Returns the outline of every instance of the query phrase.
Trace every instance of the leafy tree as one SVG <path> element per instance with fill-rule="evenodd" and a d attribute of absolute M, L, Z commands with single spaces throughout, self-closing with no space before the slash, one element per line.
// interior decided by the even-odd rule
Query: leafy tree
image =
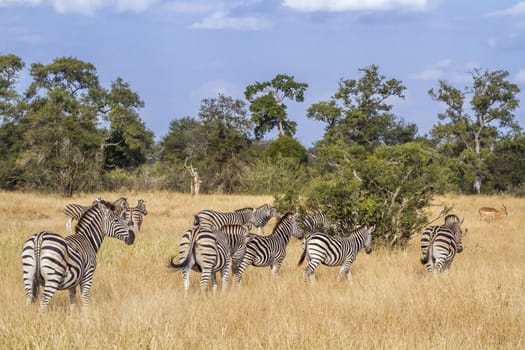
<path fill-rule="evenodd" d="M 255 138 L 260 141 L 265 134 L 277 127 L 280 136 L 285 135 L 293 136 L 296 131 L 296 122 L 289 120 L 286 111 L 286 105 L 282 102 L 286 99 L 294 100 L 298 102 L 304 102 L 304 92 L 308 88 L 308 84 L 295 82 L 294 77 L 284 74 L 278 74 L 270 81 L 260 82 L 247 86 L 245 90 L 245 97 L 250 103 L 250 110 L 252 113 L 252 120 L 255 124 Z"/>
<path fill-rule="evenodd" d="M 138 109 L 144 107 L 144 103 L 136 93 L 132 91 L 129 85 L 119 78 L 111 84 L 112 85 L 106 99 L 106 106 L 107 112 L 104 117 L 108 119 L 110 124 L 107 138 L 104 147 L 104 155 L 105 159 L 104 166 L 107 169 L 118 168 L 129 169 L 135 169 L 146 162 L 146 156 L 153 144 L 153 133 L 147 129 L 144 123 L 140 118 Z"/>
<path fill-rule="evenodd" d="M 21 70 L 25 67 L 25 63 L 18 56 L 11 54 L 6 55 L 0 55 L 0 154 L 3 154 L 0 158 L 0 188 L 13 189 L 18 186 L 20 176 L 20 172 L 16 165 L 16 161 L 25 146 L 22 140 L 22 129 L 19 123 L 20 118 L 22 115 L 24 102 L 22 98 L 15 88 Z"/>
<path fill-rule="evenodd" d="M 413 141 L 417 129 L 415 125 L 397 121 L 396 117 L 391 112 L 393 106 L 386 102 L 393 97 L 404 98 L 403 92 L 406 88 L 397 79 L 388 79 L 379 73 L 379 66 L 373 65 L 358 70 L 363 75 L 359 80 L 351 79 L 340 80 L 338 90 L 329 101 L 321 101 L 310 106 L 306 116 L 326 123 L 326 132 L 321 143 L 331 143 L 339 139 L 351 146 L 360 144 L 370 151 L 381 145 L 390 145 Z"/>
<path fill-rule="evenodd" d="M 251 145 L 251 136 L 252 123 L 246 116 L 245 102 L 219 94 L 217 98 L 208 98 L 203 100 L 201 106 L 199 114 L 207 136 L 207 142 L 206 165 L 208 176 L 207 184 L 209 188 L 218 191 L 223 191 L 229 193 L 233 192 L 238 185 L 242 172 L 242 168 L 239 164 L 247 159 Z"/>
<path fill-rule="evenodd" d="M 19 162 L 23 169 L 26 186 L 31 188 L 50 189 L 63 192 L 67 196 L 71 196 L 73 192 L 95 184 L 90 182 L 98 177 L 101 155 L 102 133 L 97 128 L 99 109 L 103 102 L 103 94 L 93 65 L 74 58 L 58 58 L 48 65 L 37 63 L 31 64 L 31 74 L 33 80 L 26 93 L 29 105 L 28 111 L 25 117 L 28 127 L 24 135 L 24 140 L 28 146 Z"/>
<path fill-rule="evenodd" d="M 431 135 L 440 145 L 440 150 L 443 154 L 461 161 L 459 172 L 463 172 L 476 193 L 480 193 L 482 184 L 489 175 L 488 162 L 495 144 L 508 134 L 517 134 L 522 131 L 515 119 L 513 112 L 519 105 L 519 101 L 516 96 L 520 91 L 518 86 L 506 80 L 509 74 L 505 71 L 499 70 L 493 72 L 477 69 L 472 72 L 473 85 L 461 91 L 444 81 L 439 81 L 439 86 L 437 90 L 432 89 L 428 92 L 434 100 L 445 103 L 447 107 L 444 113 L 438 113 L 438 119 L 447 123 L 438 123 L 431 131 Z M 470 94 L 471 116 L 465 109 L 465 101 Z"/>
<path fill-rule="evenodd" d="M 269 143 L 268 147 L 263 151 L 263 157 L 276 160 L 279 157 L 289 158 L 294 160 L 300 164 L 306 164 L 308 160 L 308 152 L 297 140 L 290 136 L 279 136 L 277 139 Z"/>

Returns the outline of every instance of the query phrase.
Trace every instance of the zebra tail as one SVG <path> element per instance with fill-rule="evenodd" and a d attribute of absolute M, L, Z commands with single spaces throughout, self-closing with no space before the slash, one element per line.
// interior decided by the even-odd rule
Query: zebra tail
<path fill-rule="evenodd" d="M 168 267 L 172 268 L 176 270 L 178 270 L 185 267 L 187 264 L 189 260 L 186 258 L 183 260 L 178 264 L 177 264 L 174 262 L 175 256 L 172 256 L 170 259 Z"/>
<path fill-rule="evenodd" d="M 429 254 L 432 247 L 433 246 L 429 245 L 427 250 L 426 251 L 420 259 L 421 264 L 426 264 L 428 263 L 430 254 Z"/>
<path fill-rule="evenodd" d="M 307 244 L 305 239 L 304 244 L 303 251 L 299 261 L 298 264 L 299 267 L 304 261 L 306 256 Z"/>

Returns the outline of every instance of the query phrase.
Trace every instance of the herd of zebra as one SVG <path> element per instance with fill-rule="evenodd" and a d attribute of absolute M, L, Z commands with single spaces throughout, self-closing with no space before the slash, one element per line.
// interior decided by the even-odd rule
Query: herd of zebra
<path fill-rule="evenodd" d="M 372 237 L 375 227 L 367 224 L 357 227 L 344 237 L 321 232 L 333 227 L 321 211 L 312 211 L 301 217 L 293 213 L 280 214 L 267 203 L 257 208 L 245 208 L 226 213 L 208 209 L 195 213 L 193 226 L 183 233 L 179 246 L 178 263 L 175 256 L 170 257 L 169 267 L 178 270 L 182 269 L 184 294 L 187 295 L 189 288 L 189 275 L 192 270 L 200 273 L 200 288 L 206 290 L 210 281 L 214 292 L 217 288 L 216 273 L 221 273 L 223 290 L 228 286 L 231 266 L 234 287 L 239 285 L 248 266 L 271 267 L 272 278 L 277 275 L 286 255 L 286 248 L 292 236 L 303 241 L 303 251 L 298 264 L 308 261 L 303 273 L 304 281 L 315 282 L 315 270 L 319 265 L 340 266 L 337 281 L 345 277 L 351 282 L 350 266 L 362 248 L 368 255 L 372 250 Z M 40 285 L 44 288 L 39 305 L 44 311 L 57 290 L 69 289 L 71 309 L 76 304 L 76 287 L 80 288 L 82 305 L 87 307 L 93 275 L 96 265 L 96 255 L 105 236 L 116 238 L 130 245 L 134 243 L 136 230 L 140 230 L 143 215 L 147 215 L 145 201 L 139 200 L 136 207 L 130 208 L 125 197 L 110 203 L 98 197 L 89 207 L 70 203 L 63 209 L 68 218 L 67 229 L 70 230 L 72 220 L 78 221 L 73 234 L 64 238 L 58 234 L 45 231 L 34 234 L 27 239 L 22 250 L 23 277 L 27 304 L 32 304 L 36 300 Z M 421 237 L 421 263 L 426 265 L 429 272 L 437 272 L 449 269 L 455 255 L 463 250 L 461 225 L 463 221 L 456 215 L 448 215 L 443 225 L 431 226 L 425 229 Z M 270 235 L 261 235 L 263 228 L 274 217 L 278 219 Z M 250 232 L 254 227 L 258 233 Z"/>

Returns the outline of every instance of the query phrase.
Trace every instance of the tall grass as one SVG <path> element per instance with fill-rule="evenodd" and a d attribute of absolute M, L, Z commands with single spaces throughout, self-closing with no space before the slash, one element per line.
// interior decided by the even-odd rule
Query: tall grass
<path fill-rule="evenodd" d="M 149 212 L 133 246 L 127 246 L 118 240 L 106 239 L 98 256 L 98 266 L 94 279 L 89 310 L 69 312 L 67 291 L 59 291 L 53 299 L 47 313 L 41 313 L 37 305 L 25 306 L 20 252 L 27 235 L 43 230 L 65 233 L 66 218 L 61 212 L 68 200 L 58 196 L 0 192 L 0 348 L 17 349 L 185 349 L 340 349 L 344 348 L 431 349 L 486 348 L 519 349 L 525 346 L 525 213 L 525 200 L 508 197 L 450 196 L 437 198 L 435 202 L 454 206 L 454 212 L 465 219 L 463 226 L 468 232 L 464 239 L 465 251 L 457 256 L 449 273 L 430 278 L 419 261 L 419 237 L 415 237 L 406 250 L 375 249 L 369 256 L 361 252 L 352 266 L 353 283 L 335 281 L 338 269 L 321 266 L 316 271 L 316 284 L 311 286 L 302 282 L 303 267 L 297 266 L 302 244 L 292 237 L 279 278 L 272 282 L 269 268 L 248 267 L 240 288 L 206 295 L 199 292 L 197 273 L 192 273 L 189 297 L 183 298 L 181 273 L 167 269 L 168 257 L 177 253 L 180 236 L 192 223 L 194 213 L 203 208 L 225 210 L 258 205 L 271 201 L 271 197 L 204 195 L 197 198 L 170 192 L 138 193 L 104 193 L 78 196 L 73 202 L 89 203 L 98 196 L 113 200 L 124 194 L 133 206 L 139 198 L 145 198 Z M 509 216 L 490 223 L 480 221 L 476 210 L 482 206 L 500 207 L 502 203 L 509 209 Z M 436 217 L 441 207 L 430 207 L 429 217 Z"/>

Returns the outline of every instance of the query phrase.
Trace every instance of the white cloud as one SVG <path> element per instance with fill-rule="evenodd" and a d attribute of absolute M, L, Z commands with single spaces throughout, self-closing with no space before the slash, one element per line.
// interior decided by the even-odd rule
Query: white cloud
<path fill-rule="evenodd" d="M 418 73 L 413 73 L 409 75 L 409 78 L 416 80 L 431 81 L 445 80 L 454 83 L 469 83 L 472 79 L 472 71 L 477 68 L 479 68 L 479 63 L 475 62 L 467 62 L 461 66 L 454 65 L 451 59 L 444 59 L 431 64 L 429 67 Z"/>
<path fill-rule="evenodd" d="M 370 10 L 390 10 L 394 9 L 415 10 L 423 10 L 427 8 L 429 4 L 429 0 L 283 0 L 283 6 L 299 11 L 310 12 L 324 11 L 331 12 L 355 11 Z"/>
<path fill-rule="evenodd" d="M 75 13 L 87 15 L 93 15 L 99 10 L 106 8 L 113 9 L 118 12 L 143 12 L 158 2 L 158 0 L 0 0 L 0 7 L 13 7 L 28 6 L 32 7 L 43 6 L 51 6 L 56 12 L 64 14 L 69 13 Z"/>
<path fill-rule="evenodd" d="M 207 2 L 185 1 L 168 2 L 162 6 L 163 10 L 170 13 L 179 14 L 194 14 L 207 13 L 223 9 L 223 5 L 218 2 Z"/>
<path fill-rule="evenodd" d="M 517 83 L 520 83 L 525 84 L 525 69 L 521 68 L 515 76 L 515 79 Z"/>
<path fill-rule="evenodd" d="M 490 13 L 489 15 L 494 16 L 518 16 L 525 15 L 525 1 L 521 1 L 513 6 L 512 7 Z"/>
<path fill-rule="evenodd" d="M 235 17 L 229 16 L 227 12 L 222 11 L 218 11 L 206 17 L 200 22 L 193 23 L 190 27 L 196 29 L 223 29 L 246 30 L 260 30 L 268 27 L 269 23 L 268 21 L 251 16 L 245 17 Z"/>

